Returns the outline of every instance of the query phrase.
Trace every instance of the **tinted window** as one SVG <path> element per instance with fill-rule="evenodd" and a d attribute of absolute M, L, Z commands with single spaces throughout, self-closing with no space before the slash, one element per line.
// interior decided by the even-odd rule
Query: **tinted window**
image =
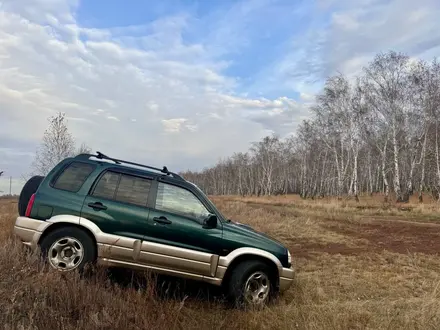
<path fill-rule="evenodd" d="M 113 199 L 115 195 L 115 193 L 119 180 L 119 174 L 111 172 L 106 172 L 101 178 L 97 184 L 94 190 L 92 195 L 94 196 L 103 198 L 108 199 Z"/>
<path fill-rule="evenodd" d="M 98 182 L 92 195 L 98 197 L 142 206 L 146 206 L 151 183 L 151 180 L 138 177 L 110 172 L 106 172 Z"/>
<path fill-rule="evenodd" d="M 209 215 L 208 211 L 198 198 L 191 192 L 183 188 L 172 185 L 159 182 L 156 203 L 156 209 L 162 211 L 178 214 L 196 219 L 202 221 Z"/>
<path fill-rule="evenodd" d="M 151 180 L 127 175 L 122 175 L 117 191 L 115 200 L 123 202 L 130 203 L 142 206 L 146 206 L 151 183 Z"/>
<path fill-rule="evenodd" d="M 82 163 L 78 162 L 72 162 L 61 174 L 56 180 L 53 186 L 57 189 L 68 190 L 66 191 L 77 192 L 81 188 L 85 181 L 88 177 L 94 170 L 95 166 L 91 164 Z"/>

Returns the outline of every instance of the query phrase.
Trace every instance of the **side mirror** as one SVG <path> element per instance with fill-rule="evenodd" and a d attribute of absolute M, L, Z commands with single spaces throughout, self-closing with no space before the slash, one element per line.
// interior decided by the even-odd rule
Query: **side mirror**
<path fill-rule="evenodd" d="M 210 229 L 215 228 L 217 225 L 217 216 L 213 214 L 210 214 L 203 222 L 203 228 Z"/>

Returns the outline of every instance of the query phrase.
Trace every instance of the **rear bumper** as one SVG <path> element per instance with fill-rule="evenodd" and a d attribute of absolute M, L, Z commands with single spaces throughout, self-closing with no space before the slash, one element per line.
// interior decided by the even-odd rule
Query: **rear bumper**
<path fill-rule="evenodd" d="M 279 278 L 279 288 L 280 292 L 287 291 L 285 290 L 289 289 L 293 282 L 295 275 L 295 273 L 293 267 L 289 268 L 283 268 Z"/>
<path fill-rule="evenodd" d="M 37 248 L 37 245 L 40 238 L 44 229 L 49 225 L 46 222 L 26 217 L 22 217 L 18 216 L 16 220 L 14 227 L 14 234 L 21 240 L 24 245 L 28 246 L 33 250 Z"/>

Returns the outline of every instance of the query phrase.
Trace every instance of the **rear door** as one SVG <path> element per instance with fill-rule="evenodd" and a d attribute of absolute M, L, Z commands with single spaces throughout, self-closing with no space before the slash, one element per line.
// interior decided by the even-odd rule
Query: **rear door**
<path fill-rule="evenodd" d="M 152 178 L 121 172 L 114 170 L 107 170 L 99 176 L 91 190 L 84 200 L 81 216 L 93 222 L 105 233 L 123 237 L 141 240 L 144 234 L 150 210 L 147 206 L 152 180 Z"/>

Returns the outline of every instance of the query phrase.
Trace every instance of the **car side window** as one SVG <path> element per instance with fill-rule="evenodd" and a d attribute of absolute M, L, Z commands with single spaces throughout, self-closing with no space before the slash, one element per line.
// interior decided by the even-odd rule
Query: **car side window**
<path fill-rule="evenodd" d="M 181 215 L 195 219 L 201 222 L 202 221 L 207 218 L 210 213 L 198 198 L 191 192 L 183 188 L 169 184 L 159 182 L 155 208 L 160 211 L 163 211 Z"/>
<path fill-rule="evenodd" d="M 94 171 L 95 167 L 94 165 L 85 163 L 77 162 L 72 162 L 67 166 L 57 178 L 53 185 L 53 187 L 57 189 L 64 190 L 72 192 L 78 192 L 90 174 Z"/>
<path fill-rule="evenodd" d="M 99 180 L 92 194 L 92 196 L 108 199 L 112 200 L 114 198 L 117 186 L 118 186 L 120 174 L 111 172 L 106 172 Z"/>
<path fill-rule="evenodd" d="M 152 180 L 128 175 L 121 174 L 121 179 L 119 185 L 117 189 L 115 200 L 117 201 L 129 203 L 141 206 L 146 206 Z"/>
<path fill-rule="evenodd" d="M 97 184 L 92 194 L 92 196 L 118 201 L 120 202 L 133 204 L 146 207 L 151 184 L 151 180 L 135 176 L 111 172 L 109 171 L 103 175 Z"/>

